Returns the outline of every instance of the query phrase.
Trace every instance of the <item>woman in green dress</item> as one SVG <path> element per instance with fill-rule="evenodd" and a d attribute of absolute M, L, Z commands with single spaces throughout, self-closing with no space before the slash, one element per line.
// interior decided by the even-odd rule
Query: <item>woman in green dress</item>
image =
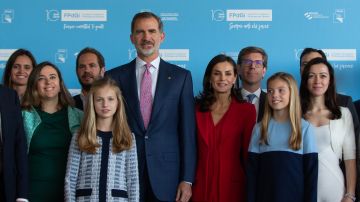
<path fill-rule="evenodd" d="M 43 62 L 38 65 L 30 75 L 26 91 L 22 102 L 24 125 L 25 132 L 27 137 L 29 164 L 29 199 L 33 202 L 64 201 L 64 179 L 66 167 L 68 149 L 73 134 L 79 127 L 82 116 L 82 112 L 73 107 L 74 103 L 70 94 L 65 86 L 59 69 L 53 64 L 49 62 Z"/>

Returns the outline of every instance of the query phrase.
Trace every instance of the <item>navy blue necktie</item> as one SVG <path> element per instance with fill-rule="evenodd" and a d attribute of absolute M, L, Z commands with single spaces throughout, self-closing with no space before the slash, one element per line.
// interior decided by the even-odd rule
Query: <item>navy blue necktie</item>
<path fill-rule="evenodd" d="M 245 97 L 247 97 L 249 103 L 252 103 L 253 99 L 257 96 L 254 94 L 249 94 Z"/>

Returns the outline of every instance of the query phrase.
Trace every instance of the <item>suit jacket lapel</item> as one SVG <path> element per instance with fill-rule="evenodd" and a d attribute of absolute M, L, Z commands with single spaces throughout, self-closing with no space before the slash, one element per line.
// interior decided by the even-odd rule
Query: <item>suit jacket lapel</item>
<path fill-rule="evenodd" d="M 261 121 L 263 116 L 264 110 L 264 106 L 266 98 L 266 94 L 265 92 L 261 90 L 261 91 L 259 99 L 259 105 L 258 112 L 257 123 Z M 245 97 L 242 98 L 246 101 L 248 99 Z M 242 89 L 240 88 L 239 88 L 240 90 Z"/>
<path fill-rule="evenodd" d="M 145 130 L 145 129 L 140 109 L 140 101 L 138 95 L 137 85 L 136 74 L 136 63 L 134 59 L 129 65 L 130 67 L 128 71 L 128 75 L 125 75 L 124 79 L 129 82 L 127 82 L 122 84 L 126 88 L 122 88 L 128 91 L 128 102 L 126 103 L 129 107 L 131 114 L 134 114 L 134 116 L 139 127 Z"/>
<path fill-rule="evenodd" d="M 149 127 L 151 126 L 151 122 L 156 116 L 159 112 L 162 106 L 166 96 L 167 90 L 172 88 L 170 88 L 172 76 L 170 70 L 164 61 L 161 59 L 159 67 L 159 71 L 158 76 L 155 93 L 152 110 L 151 118 L 150 120 Z"/>

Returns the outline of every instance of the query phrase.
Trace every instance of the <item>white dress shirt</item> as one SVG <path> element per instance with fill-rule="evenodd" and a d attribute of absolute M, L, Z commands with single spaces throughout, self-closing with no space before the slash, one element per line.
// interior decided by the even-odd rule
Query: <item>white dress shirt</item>
<path fill-rule="evenodd" d="M 254 104 L 256 109 L 256 121 L 258 117 L 259 105 L 259 100 L 261 92 L 261 88 L 257 89 L 255 92 L 251 93 L 243 88 L 241 88 L 241 92 L 243 99 L 247 100 L 247 95 L 252 94 L 256 95 L 256 97 L 252 100 L 252 104 Z"/>

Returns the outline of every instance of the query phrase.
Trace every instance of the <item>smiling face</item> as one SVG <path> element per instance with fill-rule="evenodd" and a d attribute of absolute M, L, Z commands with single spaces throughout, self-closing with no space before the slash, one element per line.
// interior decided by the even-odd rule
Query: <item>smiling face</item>
<path fill-rule="evenodd" d="M 28 81 L 28 78 L 33 69 L 32 61 L 31 60 L 28 56 L 25 55 L 21 55 L 17 57 L 11 69 L 11 82 L 13 85 L 22 86 L 26 86 Z"/>
<path fill-rule="evenodd" d="M 98 89 L 94 94 L 93 100 L 94 104 L 95 111 L 98 119 L 110 119 L 112 120 L 115 113 L 116 113 L 118 105 L 118 100 L 115 91 L 111 87 L 107 86 Z"/>
<path fill-rule="evenodd" d="M 45 66 L 44 66 L 40 72 L 37 82 L 37 90 L 39 94 L 41 100 L 47 100 L 58 99 L 58 98 L 60 91 L 60 81 L 59 76 L 57 72 L 52 66 L 47 65 Z"/>
<path fill-rule="evenodd" d="M 211 73 L 210 81 L 215 94 L 219 94 L 223 93 L 230 94 L 232 88 L 235 82 L 236 78 L 233 65 L 231 63 L 227 62 L 220 62 L 215 65 L 212 70 Z"/>
<path fill-rule="evenodd" d="M 132 42 L 134 45 L 137 51 L 138 57 L 139 57 L 144 60 L 146 60 L 146 58 L 151 61 L 156 58 L 159 54 L 159 51 L 160 45 L 164 39 L 165 36 L 164 33 L 159 30 L 159 25 L 156 19 L 152 17 L 148 18 L 141 18 L 136 20 L 130 37 Z"/>
<path fill-rule="evenodd" d="M 288 108 L 290 100 L 290 90 L 288 84 L 283 80 L 278 78 L 269 82 L 267 90 L 267 95 L 269 106 L 275 111 L 283 111 L 288 110 Z"/>
<path fill-rule="evenodd" d="M 330 76 L 328 68 L 325 64 L 315 64 L 310 67 L 308 77 L 307 83 L 307 87 L 311 95 L 315 97 L 324 95 L 328 89 L 330 81 Z"/>
<path fill-rule="evenodd" d="M 88 90 L 89 90 L 92 83 L 96 80 L 102 77 L 103 77 L 105 69 L 99 65 L 97 56 L 93 53 L 86 53 L 82 55 L 81 55 L 78 60 L 77 75 L 83 89 Z"/>

